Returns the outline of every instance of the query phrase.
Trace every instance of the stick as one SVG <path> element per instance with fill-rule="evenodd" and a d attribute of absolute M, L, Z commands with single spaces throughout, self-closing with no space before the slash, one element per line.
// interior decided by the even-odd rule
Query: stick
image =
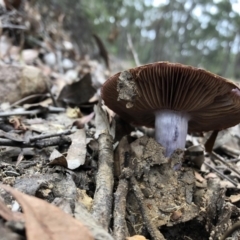
<path fill-rule="evenodd" d="M 70 144 L 71 143 L 71 139 L 67 137 L 63 136 L 59 137 L 57 137 L 48 139 L 44 139 L 36 141 L 37 142 L 29 143 L 19 142 L 7 139 L 1 138 L 0 139 L 0 146 L 10 146 L 14 147 L 27 148 L 32 147 L 41 148 L 39 149 L 46 147 L 60 145 L 66 144 Z"/>
<path fill-rule="evenodd" d="M 204 162 L 204 164 L 217 173 L 223 178 L 226 179 L 237 187 L 238 185 L 238 183 L 237 183 L 223 174 L 215 168 L 208 164 L 209 163 Z"/>
<path fill-rule="evenodd" d="M 75 132 L 75 130 L 67 130 L 59 133 L 45 134 L 44 134 L 36 136 L 29 138 L 29 142 L 32 142 L 43 139 L 48 138 L 59 136 L 65 135 L 69 135 Z"/>
<path fill-rule="evenodd" d="M 210 153 L 210 155 L 214 156 L 216 158 L 226 166 L 232 171 L 236 173 L 237 176 L 240 180 L 240 174 L 238 170 L 237 170 L 224 160 L 224 158 L 223 158 L 214 152 Z"/>
<path fill-rule="evenodd" d="M 96 190 L 95 190 L 92 214 L 95 220 L 100 223 L 101 226 L 107 231 L 109 226 L 112 211 L 113 187 L 114 180 L 113 175 L 113 140 L 111 135 L 103 133 L 99 136 L 98 140 L 99 146 L 99 163 L 98 172 L 96 178 Z"/>
<path fill-rule="evenodd" d="M 131 36 L 128 32 L 127 37 L 128 45 L 130 49 L 134 59 L 136 66 L 139 66 L 140 65 L 140 61 L 139 60 L 138 55 L 135 50 L 133 45 Z"/>
<path fill-rule="evenodd" d="M 128 191 L 128 180 L 124 179 L 120 179 L 119 182 L 117 189 L 114 195 L 115 196 L 114 207 L 114 219 L 113 234 L 113 238 L 116 240 L 121 240 L 126 238 L 127 234 L 126 223 L 125 219 L 126 211 L 126 198 Z"/>

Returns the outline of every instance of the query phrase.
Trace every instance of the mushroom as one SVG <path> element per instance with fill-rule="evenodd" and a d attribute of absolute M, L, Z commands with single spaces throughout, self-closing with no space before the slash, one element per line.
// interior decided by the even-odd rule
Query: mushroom
<path fill-rule="evenodd" d="M 156 141 L 166 148 L 165 156 L 169 157 L 175 149 L 185 147 L 187 132 L 200 132 L 214 130 L 219 130 L 233 126 L 240 122 L 240 89 L 235 83 L 205 70 L 177 63 L 161 62 L 156 62 L 127 70 L 116 74 L 108 79 L 104 84 L 102 88 L 102 98 L 107 106 L 125 120 L 136 126 L 155 127 L 155 135 Z"/>

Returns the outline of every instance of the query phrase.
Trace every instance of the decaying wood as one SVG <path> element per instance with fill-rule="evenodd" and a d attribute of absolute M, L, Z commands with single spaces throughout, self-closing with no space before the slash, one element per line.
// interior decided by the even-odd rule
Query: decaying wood
<path fill-rule="evenodd" d="M 99 161 L 98 172 L 96 178 L 96 188 L 94 196 L 93 210 L 92 213 L 97 222 L 99 222 L 106 231 L 108 229 L 111 218 L 113 194 L 113 181 L 114 183 L 113 174 L 113 140 L 110 134 L 103 133 L 99 136 L 98 140 L 99 146 Z"/>
<path fill-rule="evenodd" d="M 137 181 L 136 180 L 134 176 L 133 175 L 130 179 L 130 183 L 136 197 L 142 213 L 145 224 L 150 234 L 154 240 L 162 240 L 166 239 L 164 237 L 153 223 L 151 218 L 148 213 L 149 211 L 145 205 L 143 201 L 144 197 L 143 193 L 142 193 Z"/>
<path fill-rule="evenodd" d="M 124 179 L 120 179 L 119 182 L 117 189 L 114 195 L 115 198 L 114 203 L 114 221 L 113 232 L 113 236 L 115 240 L 121 240 L 126 238 L 127 234 L 126 222 L 125 218 L 126 214 L 126 198 L 128 190 L 128 180 Z"/>

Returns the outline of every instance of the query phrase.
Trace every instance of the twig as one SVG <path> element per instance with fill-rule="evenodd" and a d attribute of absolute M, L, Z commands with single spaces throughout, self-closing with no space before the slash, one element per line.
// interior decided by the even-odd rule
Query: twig
<path fill-rule="evenodd" d="M 240 180 L 240 175 L 239 171 L 238 171 L 228 163 L 223 159 L 225 158 L 223 158 L 217 154 L 213 151 L 213 152 L 209 154 L 213 156 L 216 158 L 226 166 L 232 171 L 235 173 L 236 173 L 237 176 Z"/>
<path fill-rule="evenodd" d="M 67 137 L 63 136 L 59 137 L 57 137 L 49 139 L 39 140 L 35 142 L 31 143 L 27 143 L 19 142 L 7 139 L 0 138 L 0 146 L 8 146 L 24 148 L 32 147 L 41 148 L 52 146 L 67 144 L 69 144 L 71 143 L 71 139 Z"/>
<path fill-rule="evenodd" d="M 41 139 L 49 138 L 58 136 L 69 135 L 75 132 L 75 130 L 69 130 L 71 129 L 58 133 L 46 134 L 44 134 L 40 135 L 29 138 L 29 142 L 33 142 Z"/>
<path fill-rule="evenodd" d="M 231 236 L 235 231 L 239 231 L 240 229 L 240 223 L 239 221 L 237 222 L 230 227 L 224 234 L 221 239 L 222 240 L 224 240 Z"/>
<path fill-rule="evenodd" d="M 2 24 L 1 27 L 2 28 L 7 28 L 18 29 L 24 30 L 28 29 L 24 26 L 11 24 L 9 23 L 4 23 L 6 24 Z"/>
<path fill-rule="evenodd" d="M 18 116 L 31 115 L 35 115 L 40 113 L 49 112 L 56 113 L 60 112 L 64 112 L 66 110 L 63 108 L 56 107 L 50 106 L 46 107 L 48 108 L 41 108 L 33 110 L 25 111 L 26 110 L 20 111 L 12 111 L 0 112 L 0 117 Z"/>
<path fill-rule="evenodd" d="M 115 240 L 120 240 L 125 239 L 127 235 L 126 230 L 126 223 L 125 219 L 126 211 L 126 197 L 128 190 L 128 180 L 124 179 L 120 179 L 119 182 L 117 189 L 114 195 L 115 199 L 114 204 L 114 221 L 113 232 L 113 236 Z"/>
<path fill-rule="evenodd" d="M 98 140 L 99 146 L 99 167 L 98 172 L 96 178 L 96 190 L 95 190 L 92 214 L 96 221 L 100 223 L 102 227 L 106 230 L 108 230 L 109 225 L 111 217 L 112 210 L 113 188 L 113 181 L 114 183 L 113 174 L 113 140 L 111 135 L 103 133 L 99 136 Z"/>
<path fill-rule="evenodd" d="M 34 37 L 32 36 L 27 36 L 27 40 L 28 40 L 33 43 L 45 49 L 46 50 L 50 51 L 51 49 L 46 45 L 48 44 L 43 43 L 45 42 L 40 41 Z"/>
<path fill-rule="evenodd" d="M 154 224 L 149 214 L 149 211 L 145 205 L 143 201 L 144 197 L 143 193 L 142 193 L 137 181 L 136 180 L 134 176 L 133 175 L 130 179 L 130 182 L 135 195 L 141 210 L 144 221 L 148 230 L 150 234 L 154 240 L 163 240 L 165 239 L 158 229 Z"/>
<path fill-rule="evenodd" d="M 127 37 L 127 38 L 129 49 L 130 49 L 134 59 L 136 66 L 139 66 L 140 65 L 140 61 L 139 60 L 138 55 L 135 50 L 133 45 L 131 36 L 128 32 Z"/>
<path fill-rule="evenodd" d="M 236 155 L 239 156 L 240 155 L 240 151 L 238 150 L 225 145 L 222 145 L 220 148 L 224 151 L 225 151 L 230 154 L 232 155 Z"/>
<path fill-rule="evenodd" d="M 217 173 L 223 178 L 228 180 L 230 182 L 237 187 L 238 185 L 238 183 L 237 183 L 233 180 L 229 178 L 223 174 L 215 168 L 208 164 L 209 163 L 204 162 L 204 164 Z"/>
<path fill-rule="evenodd" d="M 34 95 L 30 95 L 19 100 L 11 104 L 10 107 L 19 106 L 23 104 L 27 101 L 33 99 L 37 97 L 43 97 L 48 95 L 46 94 L 32 94 Z"/>
<path fill-rule="evenodd" d="M 42 109 L 34 109 L 36 110 L 27 111 L 23 111 L 25 110 L 21 111 L 17 112 L 18 111 L 12 111 L 6 112 L 8 111 L 4 112 L 0 112 L 0 117 L 4 117 L 15 116 L 32 115 L 34 115 L 38 114 L 42 112 Z"/>

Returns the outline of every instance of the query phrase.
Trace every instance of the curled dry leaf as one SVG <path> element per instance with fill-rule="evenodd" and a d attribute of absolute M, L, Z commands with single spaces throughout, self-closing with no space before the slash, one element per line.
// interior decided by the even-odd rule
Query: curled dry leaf
<path fill-rule="evenodd" d="M 21 205 L 23 209 L 25 218 L 26 234 L 28 240 L 67 240 L 94 240 L 87 228 L 79 221 L 75 219 L 58 208 L 42 200 L 22 193 L 8 186 L 0 184 L 0 187 L 11 193 Z"/>

